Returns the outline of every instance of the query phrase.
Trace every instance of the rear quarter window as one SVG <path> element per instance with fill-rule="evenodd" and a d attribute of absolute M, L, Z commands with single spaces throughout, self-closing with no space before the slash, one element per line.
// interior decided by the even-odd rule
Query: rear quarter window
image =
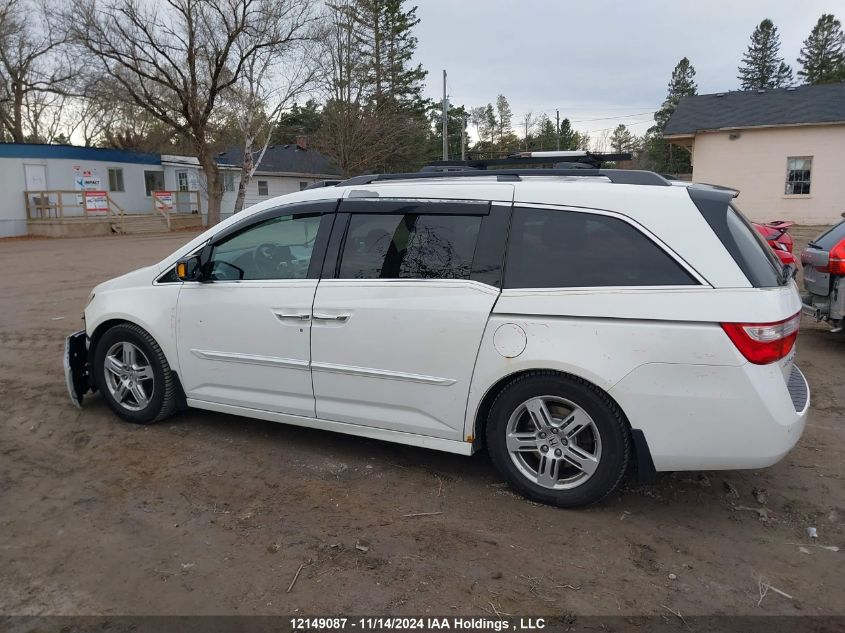
<path fill-rule="evenodd" d="M 535 288 L 698 285 L 697 281 L 676 261 L 653 241 L 633 226 L 618 218 L 593 213 L 516 207 L 514 211 L 505 272 L 505 288 Z"/>

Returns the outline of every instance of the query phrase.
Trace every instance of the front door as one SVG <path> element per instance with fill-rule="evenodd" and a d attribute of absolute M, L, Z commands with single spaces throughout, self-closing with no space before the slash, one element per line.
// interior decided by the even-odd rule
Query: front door
<path fill-rule="evenodd" d="M 212 246 L 208 268 L 212 279 L 204 283 L 184 282 L 178 301 L 177 338 L 181 381 L 189 399 L 239 406 L 268 411 L 313 417 L 315 409 L 310 369 L 311 310 L 324 251 L 323 245 L 330 231 L 335 202 L 285 206 L 277 213 L 266 214 L 246 227 L 235 229 Z"/>
<path fill-rule="evenodd" d="M 490 218 L 489 203 L 431 202 L 400 202 L 384 200 L 353 200 L 341 202 L 339 219 L 348 217 L 346 236 L 334 272 L 324 273 L 315 297 L 312 336 L 312 375 L 319 418 L 461 441 L 469 387 L 482 334 L 499 291 L 495 284 L 479 281 L 488 267 L 489 253 L 481 253 L 478 244 L 487 242 L 483 228 Z M 507 225 L 501 225 L 501 250 Z"/>

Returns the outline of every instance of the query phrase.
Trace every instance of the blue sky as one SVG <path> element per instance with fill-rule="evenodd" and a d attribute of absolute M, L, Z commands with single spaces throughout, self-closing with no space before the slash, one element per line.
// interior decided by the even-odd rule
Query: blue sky
<path fill-rule="evenodd" d="M 700 0 L 640 0 L 595 2 L 551 0 L 416 0 L 421 21 L 416 30 L 419 41 L 417 59 L 429 72 L 426 95 L 439 100 L 442 90 L 442 69 L 448 72 L 448 90 L 453 103 L 474 106 L 494 102 L 498 92 L 506 95 L 513 110 L 515 128 L 525 112 L 545 112 L 553 119 L 555 108 L 575 122 L 574 128 L 590 132 L 594 139 L 621 122 L 640 135 L 651 125 L 651 114 L 663 100 L 672 69 L 683 56 L 689 57 L 697 72 L 696 79 L 701 93 L 738 89 L 736 70 L 755 26 L 767 16 L 777 25 L 782 41 L 781 53 L 796 71 L 796 58 L 802 43 L 822 13 L 833 13 L 845 21 L 845 2 L 826 0 Z"/>

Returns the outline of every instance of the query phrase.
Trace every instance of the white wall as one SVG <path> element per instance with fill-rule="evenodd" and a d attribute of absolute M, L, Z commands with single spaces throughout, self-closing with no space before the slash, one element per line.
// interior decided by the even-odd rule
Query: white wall
<path fill-rule="evenodd" d="M 263 174 L 257 172 L 248 185 L 245 196 L 244 208 L 271 198 L 300 191 L 300 182 L 306 182 L 309 184 L 323 180 L 319 178 L 300 176 L 283 176 Z M 258 191 L 258 181 L 266 181 L 268 184 L 268 195 L 264 196 L 259 196 Z"/>
<path fill-rule="evenodd" d="M 827 225 L 840 221 L 845 210 L 845 164 L 842 154 L 845 149 L 845 125 L 821 125 L 817 126 L 798 126 L 736 131 L 739 137 L 730 141 L 730 132 L 709 132 L 696 134 L 693 155 L 693 180 L 732 187 L 741 190 L 736 204 L 752 220 L 791 220 L 801 224 Z M 784 194 L 788 157 L 813 156 L 810 195 L 792 196 Z"/>

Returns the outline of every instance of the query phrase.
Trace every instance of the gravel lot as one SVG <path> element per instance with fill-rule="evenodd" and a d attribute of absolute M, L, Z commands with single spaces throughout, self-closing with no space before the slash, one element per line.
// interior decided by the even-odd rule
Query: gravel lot
<path fill-rule="evenodd" d="M 798 344 L 798 361 L 811 384 L 813 407 L 804 438 L 781 463 L 762 471 L 661 474 L 652 486 L 628 486 L 598 506 L 576 512 L 535 505 L 510 492 L 493 471 L 484 453 L 470 458 L 194 410 L 154 427 L 133 426 L 117 420 L 99 397 L 88 397 L 83 412 L 72 407 L 66 394 L 61 363 L 64 336 L 82 326 L 79 317 L 88 292 L 98 282 L 159 259 L 193 236 L 182 233 L 163 236 L 0 241 L 0 535 L 0 614 L 493 614 L 494 610 L 515 615 L 619 614 L 776 614 L 799 615 L 845 614 L 845 575 L 842 571 L 845 542 L 845 337 L 805 320 Z M 788 593 L 791 599 L 770 590 L 760 602 L 761 581 Z M 820 229 L 795 230 L 800 245 Z M 807 526 L 817 527 L 818 540 L 806 537 Z M 405 518 L 414 512 L 440 515 Z M 296 584 L 286 591 L 302 565 Z"/>

